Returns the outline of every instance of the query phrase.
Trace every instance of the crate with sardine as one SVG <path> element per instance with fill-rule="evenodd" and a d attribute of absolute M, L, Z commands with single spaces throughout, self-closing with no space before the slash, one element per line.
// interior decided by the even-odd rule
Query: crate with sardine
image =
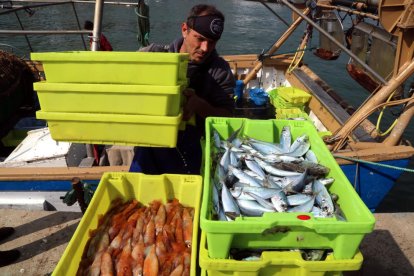
<path fill-rule="evenodd" d="M 365 235 L 373 230 L 375 221 L 374 217 L 359 197 L 343 173 L 311 123 L 306 121 L 284 120 L 255 120 L 239 118 L 207 118 L 206 123 L 206 142 L 203 198 L 200 216 L 201 229 L 206 233 L 209 258 L 228 258 L 231 249 L 325 249 L 332 251 L 336 259 L 352 259 L 357 252 L 360 243 Z"/>

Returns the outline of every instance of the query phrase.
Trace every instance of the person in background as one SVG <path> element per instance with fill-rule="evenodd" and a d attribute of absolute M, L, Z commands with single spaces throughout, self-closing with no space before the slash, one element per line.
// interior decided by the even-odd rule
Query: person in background
<path fill-rule="evenodd" d="M 110 43 L 103 33 L 101 33 L 100 38 L 100 45 L 99 50 L 102 51 L 113 51 L 113 49 Z M 94 26 L 93 22 L 86 20 L 84 24 L 84 29 L 92 31 Z M 91 32 L 89 42 L 90 44 L 90 48 L 92 45 L 92 34 Z"/>
<path fill-rule="evenodd" d="M 181 23 L 181 30 L 182 36 L 178 38 L 169 45 L 150 44 L 139 51 L 189 53 L 187 76 L 189 80 L 188 87 L 183 93 L 186 99 L 183 109 L 183 120 L 186 121 L 195 116 L 195 125 L 187 124 L 185 130 L 178 132 L 176 148 L 136 147 L 133 161 L 130 168 L 131 172 L 142 172 L 146 174 L 161 174 L 166 173 L 189 174 L 200 174 L 202 157 L 201 140 L 205 133 L 205 118 L 210 116 L 229 117 L 233 116 L 234 101 L 232 96 L 235 85 L 235 80 L 228 63 L 217 54 L 216 45 L 222 35 L 225 19 L 223 14 L 213 5 L 199 4 L 192 8 L 185 22 Z"/>
<path fill-rule="evenodd" d="M 0 267 L 3 267 L 11 264 L 18 260 L 20 256 L 20 251 L 16 250 L 18 249 L 12 249 L 14 250 L 0 251 Z M 1 227 L 0 230 L 0 241 L 5 239 L 14 233 L 14 228 L 10 227 Z"/>

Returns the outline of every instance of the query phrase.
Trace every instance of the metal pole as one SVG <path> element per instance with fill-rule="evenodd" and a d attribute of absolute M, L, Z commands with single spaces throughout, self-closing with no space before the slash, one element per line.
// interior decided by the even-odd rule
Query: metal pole
<path fill-rule="evenodd" d="M 300 16 L 294 22 L 282 35 L 267 52 L 266 54 L 271 55 L 276 52 L 296 29 L 300 24 L 303 20 Z M 255 77 L 258 72 L 262 67 L 263 65 L 262 61 L 259 60 L 254 67 L 245 78 L 243 81 L 244 86 L 245 85 L 254 77 Z M 302 12 L 307 15 L 310 11 L 309 7 Z"/>
<path fill-rule="evenodd" d="M 28 35 L 26 34 L 33 35 L 45 35 L 74 34 L 89 34 L 90 32 L 91 31 L 83 30 L 0 30 L 0 34 L 9 35 Z"/>
<path fill-rule="evenodd" d="M 103 12 L 104 0 L 96 0 L 95 8 L 94 21 L 94 26 L 92 40 L 91 50 L 94 51 L 98 51 L 99 49 L 99 45 L 101 32 L 102 16 Z"/>
<path fill-rule="evenodd" d="M 387 81 L 371 68 L 364 62 L 362 61 L 354 54 L 343 45 L 334 38 L 327 32 L 309 18 L 301 13 L 298 9 L 294 7 L 291 3 L 286 0 L 279 0 L 288 7 L 294 12 L 301 17 L 316 29 L 322 34 L 324 35 L 351 57 L 366 70 L 370 73 L 378 80 L 383 84 L 386 85 Z"/>

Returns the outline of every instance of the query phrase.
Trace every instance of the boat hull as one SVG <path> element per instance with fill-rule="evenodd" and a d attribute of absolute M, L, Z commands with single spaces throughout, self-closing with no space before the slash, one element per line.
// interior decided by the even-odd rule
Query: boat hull
<path fill-rule="evenodd" d="M 384 165 L 394 166 L 400 168 L 406 168 L 409 162 L 409 158 L 384 161 L 379 161 L 374 164 L 361 163 L 353 164 L 344 164 L 340 166 L 346 176 L 369 209 L 370 209 L 373 213 L 394 185 L 397 179 L 399 178 L 403 171 L 383 166 Z"/>

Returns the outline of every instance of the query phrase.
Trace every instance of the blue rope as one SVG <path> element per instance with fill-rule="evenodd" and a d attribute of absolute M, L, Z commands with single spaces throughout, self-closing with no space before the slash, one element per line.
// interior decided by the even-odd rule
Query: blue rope
<path fill-rule="evenodd" d="M 334 157 L 339 158 L 346 160 L 351 161 L 358 163 L 363 163 L 367 164 L 374 165 L 387 168 L 404 171 L 407 172 L 414 173 L 414 170 L 412 169 L 405 168 L 384 164 L 373 162 L 368 161 L 344 156 L 333 154 Z"/>

